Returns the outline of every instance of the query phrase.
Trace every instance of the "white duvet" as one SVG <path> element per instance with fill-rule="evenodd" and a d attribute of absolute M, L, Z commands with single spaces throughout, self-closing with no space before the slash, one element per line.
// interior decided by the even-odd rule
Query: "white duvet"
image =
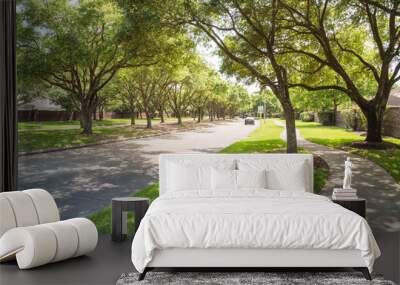
<path fill-rule="evenodd" d="M 142 221 L 134 238 L 132 246 L 132 261 L 136 269 L 141 273 L 152 258 L 155 249 L 176 248 L 247 248 L 332 249 L 359 249 L 367 267 L 372 271 L 374 260 L 380 256 L 380 251 L 365 219 L 354 213 L 341 207 L 323 196 L 303 192 L 254 190 L 255 191 L 237 191 L 237 193 L 222 194 L 218 197 L 205 195 L 199 196 L 197 192 L 185 192 L 165 194 L 154 201 Z"/>

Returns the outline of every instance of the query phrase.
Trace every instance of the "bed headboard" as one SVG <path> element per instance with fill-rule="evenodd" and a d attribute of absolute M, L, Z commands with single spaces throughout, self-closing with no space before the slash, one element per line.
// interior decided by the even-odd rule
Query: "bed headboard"
<path fill-rule="evenodd" d="M 159 157 L 159 179 L 160 195 L 166 193 L 167 189 L 168 174 L 167 176 L 168 163 L 173 162 L 183 162 L 204 163 L 214 164 L 218 161 L 233 161 L 236 165 L 236 161 L 240 159 L 245 159 L 266 160 L 270 163 L 278 163 L 282 161 L 295 163 L 304 162 L 306 169 L 306 191 L 312 193 L 313 193 L 313 185 L 314 181 L 313 176 L 313 156 L 310 154 L 161 154 Z"/>

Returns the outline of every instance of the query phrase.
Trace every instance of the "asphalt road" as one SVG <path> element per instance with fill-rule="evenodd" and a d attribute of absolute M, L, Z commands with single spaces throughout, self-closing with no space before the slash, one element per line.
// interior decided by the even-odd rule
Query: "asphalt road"
<path fill-rule="evenodd" d="M 70 150 L 20 157 L 19 162 L 19 189 L 42 188 L 52 193 L 55 198 L 63 219 L 80 216 L 84 216 L 105 206 L 109 205 L 112 197 L 125 196 L 141 189 L 150 183 L 158 180 L 158 155 L 162 153 L 199 153 L 216 152 L 223 148 L 240 139 L 247 137 L 257 126 L 244 125 L 243 121 L 220 123 L 211 127 L 156 137 L 141 139 L 136 139 L 128 141 Z"/>

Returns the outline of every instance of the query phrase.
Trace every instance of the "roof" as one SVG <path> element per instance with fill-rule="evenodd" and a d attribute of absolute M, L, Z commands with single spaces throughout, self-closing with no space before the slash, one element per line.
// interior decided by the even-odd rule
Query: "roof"
<path fill-rule="evenodd" d="M 52 102 L 47 98 L 35 98 L 29 103 L 18 106 L 18 110 L 31 110 L 50 111 L 62 111 L 63 109 L 62 107 Z"/>

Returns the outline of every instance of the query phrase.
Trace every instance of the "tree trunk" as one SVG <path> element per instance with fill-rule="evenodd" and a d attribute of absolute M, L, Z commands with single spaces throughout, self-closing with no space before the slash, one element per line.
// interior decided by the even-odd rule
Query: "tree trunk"
<path fill-rule="evenodd" d="M 177 112 L 176 114 L 178 121 L 178 125 L 182 125 L 182 120 L 180 112 Z"/>
<path fill-rule="evenodd" d="M 332 117 L 333 122 L 332 122 L 334 126 L 336 126 L 337 114 L 337 109 L 338 105 L 336 101 L 337 100 L 334 100 L 333 105 L 333 119 Z"/>
<path fill-rule="evenodd" d="M 286 107 L 288 108 L 284 108 L 285 112 L 286 130 L 287 150 L 287 153 L 297 153 L 297 140 L 295 122 L 295 115 L 294 111 L 292 107 Z"/>
<path fill-rule="evenodd" d="M 201 116 L 202 112 L 201 113 L 201 108 L 198 108 L 198 112 L 197 116 L 198 114 L 197 121 L 199 123 L 200 123 L 202 118 Z"/>
<path fill-rule="evenodd" d="M 164 114 L 163 109 L 160 109 L 159 112 L 160 118 L 160 122 L 163 123 L 164 123 Z"/>
<path fill-rule="evenodd" d="M 288 87 L 284 86 L 281 89 L 283 93 L 279 94 L 276 94 L 276 95 L 282 106 L 284 113 L 285 120 L 286 124 L 286 139 L 287 153 L 297 153 L 297 141 L 295 121 L 295 113 L 292 105 L 290 99 Z M 281 86 L 285 84 L 283 83 L 282 82 Z"/>
<path fill-rule="evenodd" d="M 134 111 L 132 112 L 131 113 L 131 126 L 135 125 L 135 121 L 136 115 Z"/>
<path fill-rule="evenodd" d="M 83 129 L 84 126 L 83 119 L 82 111 L 80 111 L 78 112 L 80 124 L 80 128 Z"/>
<path fill-rule="evenodd" d="M 290 97 L 289 90 L 287 84 L 287 73 L 285 69 L 280 66 L 276 66 L 275 70 L 279 76 L 278 77 L 279 87 L 275 89 L 275 94 L 277 98 L 280 102 L 284 111 L 285 120 L 286 124 L 286 143 L 287 153 L 297 153 L 297 141 L 295 121 L 295 112 L 292 105 Z"/>
<path fill-rule="evenodd" d="M 89 135 L 93 134 L 92 133 L 92 115 L 93 113 L 89 110 L 82 110 L 80 116 L 81 114 L 81 124 L 83 131 L 82 129 L 82 134 Z"/>
<path fill-rule="evenodd" d="M 382 141 L 382 129 L 383 111 L 380 112 L 375 109 L 377 108 L 369 106 L 371 107 L 367 110 L 363 112 L 367 120 L 367 135 L 365 141 L 375 143 L 381 143 Z"/>
<path fill-rule="evenodd" d="M 104 118 L 104 111 L 103 107 L 100 107 L 98 111 L 98 120 L 102 121 Z"/>
<path fill-rule="evenodd" d="M 152 129 L 152 122 L 150 114 L 147 112 L 145 112 L 146 118 L 146 123 L 147 121 L 146 128 L 150 129 L 151 127 Z"/>

